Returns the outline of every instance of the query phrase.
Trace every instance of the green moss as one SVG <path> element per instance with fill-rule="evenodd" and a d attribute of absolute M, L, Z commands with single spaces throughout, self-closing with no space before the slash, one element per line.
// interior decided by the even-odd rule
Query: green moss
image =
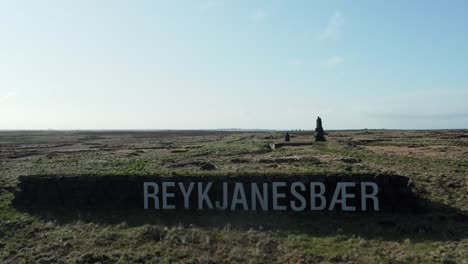
<path fill-rule="evenodd" d="M 12 205 L 12 201 L 14 196 L 13 193 L 9 192 L 2 192 L 4 193 L 0 193 L 0 219 L 1 219 L 5 221 L 10 220 L 14 220 L 14 219 L 24 215 L 24 214 L 16 210 Z"/>
<path fill-rule="evenodd" d="M 262 133 L 199 133 L 175 132 L 171 135 L 160 132 L 123 133 L 115 132 L 32 132 L 11 136 L 11 132 L 0 132 L 9 135 L 8 139 L 0 137 L 0 143 L 25 146 L 51 146 L 46 148 L 38 148 L 35 155 L 19 158 L 1 158 L 0 166 L 0 262 L 52 263 L 56 262 L 149 263 L 199 262 L 256 263 L 318 263 L 322 262 L 381 263 L 462 263 L 468 254 L 468 226 L 464 218 L 468 209 L 466 202 L 468 159 L 462 156 L 452 159 L 443 154 L 432 156 L 375 153 L 365 147 L 369 145 L 405 147 L 446 147 L 447 154 L 454 147 L 467 147 L 467 137 L 456 137 L 447 131 L 367 131 L 336 131 L 328 133 L 328 141 L 304 146 L 286 147 L 270 150 L 267 143 L 282 141 L 283 133 L 268 132 Z M 18 175 L 119 175 L 196 175 L 200 176 L 223 175 L 229 176 L 260 175 L 280 176 L 322 174 L 374 174 L 378 172 L 398 173 L 409 176 L 428 211 L 422 214 L 376 214 L 314 213 L 309 214 L 275 213 L 163 212 L 132 210 L 90 210 L 44 209 L 23 211 L 11 206 Z M 300 133 L 291 133 L 293 141 L 310 142 L 313 138 L 310 132 Z M 210 162 L 218 168 L 214 171 L 201 171 L 199 163 Z M 258 162 L 262 160 L 289 158 L 298 157 L 297 161 Z M 348 164 L 342 160 L 351 157 L 361 161 Z M 317 158 L 320 162 L 307 162 L 310 157 Z"/>

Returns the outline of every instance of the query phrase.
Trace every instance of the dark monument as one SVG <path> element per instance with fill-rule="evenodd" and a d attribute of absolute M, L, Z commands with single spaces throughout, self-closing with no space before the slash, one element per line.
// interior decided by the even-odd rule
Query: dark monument
<path fill-rule="evenodd" d="M 315 141 L 326 141 L 325 137 L 325 133 L 322 126 L 322 121 L 320 117 L 317 117 L 315 133 Z"/>
<path fill-rule="evenodd" d="M 288 142 L 290 142 L 290 137 L 289 133 L 286 133 L 285 137 L 285 141 Z"/>

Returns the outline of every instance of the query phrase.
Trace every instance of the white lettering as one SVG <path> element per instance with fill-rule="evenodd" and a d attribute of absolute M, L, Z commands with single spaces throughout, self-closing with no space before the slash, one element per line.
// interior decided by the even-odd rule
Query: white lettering
<path fill-rule="evenodd" d="M 172 182 L 163 182 L 162 185 L 162 195 L 163 205 L 163 209 L 175 209 L 175 205 L 169 205 L 167 200 L 170 198 L 174 197 L 176 195 L 172 192 L 168 192 L 168 187 L 174 187 L 176 183 Z"/>
<path fill-rule="evenodd" d="M 257 185 L 257 183 L 252 183 L 251 186 L 251 202 L 252 210 L 256 212 L 257 206 L 257 198 L 260 202 L 260 205 L 263 211 L 267 211 L 268 209 L 268 185 L 267 183 L 263 183 L 263 188 L 262 190 L 263 194 L 261 194 L 259 189 Z"/>
<path fill-rule="evenodd" d="M 227 199 L 228 193 L 228 184 L 229 183 L 225 182 L 223 184 L 223 204 L 221 205 L 222 204 L 218 201 L 215 202 L 215 205 L 217 209 L 226 210 L 228 206 L 228 197 Z"/>
<path fill-rule="evenodd" d="M 282 206 L 278 205 L 278 199 L 280 198 L 284 198 L 286 197 L 285 193 L 278 193 L 278 188 L 280 187 L 284 187 L 286 186 L 286 182 L 273 182 L 272 186 L 273 188 L 272 193 L 273 191 L 273 210 L 286 210 L 286 206 Z"/>
<path fill-rule="evenodd" d="M 215 182 L 162 182 L 144 182 L 144 209 L 152 208 L 157 209 L 175 209 L 182 206 L 180 200 L 183 196 L 184 209 L 188 209 L 194 206 L 200 210 L 206 209 L 233 210 L 250 210 L 254 211 L 261 210 L 266 211 L 270 210 L 279 211 L 289 210 L 296 211 L 302 211 L 307 210 L 309 201 L 311 211 L 331 210 L 354 211 L 358 210 L 366 211 L 370 210 L 379 211 L 379 186 L 373 182 L 338 182 L 330 200 L 326 190 L 326 185 L 322 182 L 312 182 L 306 183 L 298 181 L 290 183 L 285 182 L 260 182 L 242 183 L 216 182 L 216 188 L 212 187 Z M 360 207 L 357 203 L 356 197 L 360 197 Z M 193 193 L 198 193 L 198 198 L 194 197 Z M 310 184 L 310 197 L 307 192 Z M 219 189 L 222 183 L 222 191 Z M 249 196 L 245 194 L 250 191 Z M 273 203 L 270 205 L 270 198 Z M 198 201 L 198 206 L 194 204 Z"/>
<path fill-rule="evenodd" d="M 156 209 L 160 209 L 159 206 L 159 199 L 157 196 L 157 195 L 159 191 L 159 186 L 154 182 L 144 182 L 144 209 L 148 209 L 149 199 L 149 198 L 153 198 L 154 200 L 154 208 Z M 151 187 L 153 188 L 153 192 L 151 193 L 149 193 L 149 187 Z"/>
<path fill-rule="evenodd" d="M 214 182 L 208 182 L 208 183 L 204 190 L 203 189 L 203 184 L 202 182 L 198 182 L 198 209 L 203 209 L 203 202 L 205 201 L 209 209 L 213 209 L 213 206 L 210 199 L 208 195 L 208 191 L 209 191 L 213 183 Z"/>
<path fill-rule="evenodd" d="M 356 194 L 349 194 L 346 192 L 346 188 L 349 187 L 355 187 L 355 183 L 353 182 L 338 182 L 332 200 L 330 204 L 329 211 L 334 210 L 334 208 L 337 203 L 341 204 L 341 210 L 344 211 L 355 211 L 357 207 L 353 206 L 347 206 L 347 199 L 350 198 L 354 198 Z M 341 192 L 341 199 L 338 199 L 338 195 L 339 197 Z"/>
<path fill-rule="evenodd" d="M 323 183 L 319 182 L 311 182 L 310 185 L 311 205 L 311 210 L 324 210 L 326 207 L 326 200 L 324 196 L 325 190 L 325 186 Z M 319 206 L 316 205 L 316 199 L 319 198 L 321 202 Z M 317 186 L 320 187 L 320 190 L 317 194 L 316 189 Z"/>
<path fill-rule="evenodd" d="M 185 209 L 189 209 L 189 198 L 194 186 L 194 184 L 193 182 L 189 183 L 188 189 L 185 189 L 184 183 L 183 182 L 179 182 L 179 187 L 181 190 L 182 194 L 184 198 L 184 207 Z"/>
<path fill-rule="evenodd" d="M 376 196 L 378 193 L 378 187 L 376 183 L 372 182 L 361 182 L 361 209 L 364 211 L 368 210 L 367 209 L 366 199 L 369 198 L 373 200 L 374 209 L 375 211 L 379 211 L 379 204 L 378 199 Z M 366 192 L 366 187 L 369 187 L 367 186 L 372 187 L 372 193 L 368 194 Z"/>
<path fill-rule="evenodd" d="M 245 191 L 242 183 L 236 183 L 234 188 L 232 201 L 231 206 L 231 210 L 235 210 L 237 204 L 240 203 L 242 204 L 243 208 L 243 210 L 248 210 L 248 206 L 247 204 Z"/>
<path fill-rule="evenodd" d="M 296 187 L 300 187 L 301 192 L 302 191 L 305 191 L 305 185 L 301 182 L 293 182 L 291 186 L 291 192 L 293 196 L 297 198 L 300 202 L 301 205 L 299 206 L 296 205 L 296 201 L 290 201 L 290 205 L 293 210 L 296 211 L 302 211 L 305 209 L 306 205 L 306 201 L 303 195 L 299 193 L 296 189 Z"/>

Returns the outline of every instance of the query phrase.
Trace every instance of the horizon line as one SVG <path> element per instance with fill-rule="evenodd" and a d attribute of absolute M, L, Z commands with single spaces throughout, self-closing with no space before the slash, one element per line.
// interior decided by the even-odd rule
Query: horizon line
<path fill-rule="evenodd" d="M 137 128 L 125 129 L 79 129 L 81 128 L 73 129 L 33 129 L 0 129 L 0 132 L 58 132 L 81 132 L 79 131 L 88 132 L 108 132 L 145 132 L 180 131 L 208 131 L 231 132 L 298 132 L 314 132 L 316 129 L 273 129 L 251 128 L 243 129 L 245 128 L 227 128 L 205 129 L 189 129 L 191 128 L 183 129 L 175 129 L 171 128 L 157 129 L 141 129 Z M 382 130 L 405 131 L 419 131 L 430 130 L 434 131 L 449 130 L 468 130 L 468 128 L 340 128 L 338 129 L 334 128 L 332 129 L 325 129 L 325 131 L 349 131 L 372 130 Z"/>

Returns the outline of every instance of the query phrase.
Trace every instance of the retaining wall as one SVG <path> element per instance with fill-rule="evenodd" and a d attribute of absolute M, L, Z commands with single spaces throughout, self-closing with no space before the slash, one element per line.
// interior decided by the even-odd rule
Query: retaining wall
<path fill-rule="evenodd" d="M 409 178 L 401 175 L 378 174 L 374 175 L 357 175 L 329 175 L 291 176 L 285 177 L 281 176 L 207 176 L 203 177 L 197 176 L 130 176 L 124 175 L 102 176 L 83 175 L 65 176 L 20 176 L 18 190 L 15 195 L 14 205 L 21 207 L 33 207 L 52 208 L 56 207 L 75 208 L 144 208 L 144 182 L 153 182 L 157 183 L 168 182 L 183 183 L 186 187 L 192 182 L 197 184 L 200 182 L 206 185 L 209 181 L 214 183 L 209 191 L 211 200 L 223 201 L 223 183 L 227 182 L 229 187 L 229 199 L 231 199 L 233 185 L 237 183 L 242 183 L 249 206 L 252 198 L 249 185 L 254 182 L 260 186 L 264 183 L 268 183 L 268 193 L 272 192 L 272 182 L 286 182 L 284 190 L 288 190 L 292 182 L 302 182 L 306 187 L 309 182 L 322 182 L 326 187 L 325 198 L 330 203 L 338 182 L 354 182 L 357 186 L 351 190 L 355 197 L 347 200 L 349 204 L 356 207 L 356 212 L 361 210 L 361 200 L 360 182 L 373 182 L 377 184 L 379 205 L 380 211 L 408 208 L 414 205 L 414 198 L 412 194 Z M 170 203 L 176 205 L 176 209 L 185 209 L 183 196 L 179 188 L 171 188 L 176 196 L 171 198 Z M 193 197 L 189 202 L 189 209 L 198 209 L 198 189 L 196 185 L 192 192 Z M 290 210 L 289 201 L 297 201 L 297 197 L 286 191 L 286 197 L 279 200 L 279 205 L 285 205 Z M 270 209 L 272 205 L 272 195 L 268 195 Z M 307 191 L 302 194 L 308 200 L 310 195 Z M 235 210 L 242 210 L 242 206 L 236 206 Z M 335 210 L 341 210 L 338 206 Z M 149 208 L 154 208 L 152 204 Z"/>

